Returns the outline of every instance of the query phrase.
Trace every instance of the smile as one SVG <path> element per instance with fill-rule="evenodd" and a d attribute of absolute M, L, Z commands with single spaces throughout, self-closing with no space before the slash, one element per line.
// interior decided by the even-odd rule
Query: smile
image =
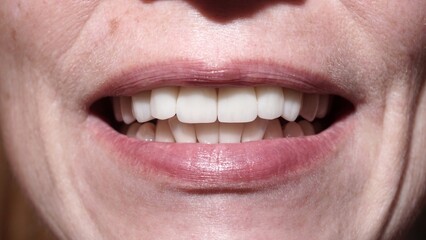
<path fill-rule="evenodd" d="M 354 106 L 337 87 L 328 87 L 326 80 L 314 80 L 292 73 L 279 74 L 280 68 L 271 74 L 268 67 L 267 75 L 261 71 L 251 74 L 252 69 L 239 66 L 237 70 L 217 71 L 185 67 L 168 66 L 164 68 L 156 68 L 137 72 L 110 82 L 107 89 L 98 93 L 97 100 L 91 106 L 90 130 L 110 154 L 115 159 L 132 169 L 136 168 L 145 174 L 154 172 L 164 177 L 162 181 L 184 188 L 207 188 L 252 187 L 279 182 L 292 176 L 298 176 L 326 163 L 338 150 L 352 130 Z"/>

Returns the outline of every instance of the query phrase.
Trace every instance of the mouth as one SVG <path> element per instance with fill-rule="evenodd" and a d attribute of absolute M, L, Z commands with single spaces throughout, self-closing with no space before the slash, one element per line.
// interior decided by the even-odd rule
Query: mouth
<path fill-rule="evenodd" d="M 285 68 L 272 68 L 268 65 L 254 68 L 241 65 L 224 70 L 208 69 L 190 66 L 179 66 L 175 65 L 145 68 L 112 80 L 105 89 L 98 92 L 90 105 L 91 131 L 102 146 L 113 158 L 129 167 L 130 171 L 141 176 L 152 175 L 161 176 L 161 180 L 175 187 L 189 189 L 220 188 L 251 188 L 274 184 L 310 173 L 332 160 L 333 156 L 339 151 L 351 129 L 355 110 L 354 97 L 336 86 L 331 86 L 328 80 Z"/>

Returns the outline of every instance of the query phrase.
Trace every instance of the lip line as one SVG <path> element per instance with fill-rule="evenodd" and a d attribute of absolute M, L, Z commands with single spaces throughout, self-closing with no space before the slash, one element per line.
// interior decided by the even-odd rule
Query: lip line
<path fill-rule="evenodd" d="M 85 99 L 86 105 L 88 107 L 101 98 L 113 96 L 131 96 L 139 92 L 165 86 L 202 86 L 211 87 L 234 86 L 248 86 L 271 85 L 296 90 L 305 93 L 314 93 L 340 96 L 348 100 L 355 105 L 361 102 L 363 98 L 360 94 L 354 94 L 349 90 L 333 84 L 326 76 L 306 70 L 297 69 L 290 66 L 274 63 L 268 63 L 252 61 L 233 61 L 222 66 L 210 66 L 200 61 L 181 61 L 171 61 L 143 66 L 134 66 L 129 68 L 129 70 L 121 70 L 101 84 Z"/>

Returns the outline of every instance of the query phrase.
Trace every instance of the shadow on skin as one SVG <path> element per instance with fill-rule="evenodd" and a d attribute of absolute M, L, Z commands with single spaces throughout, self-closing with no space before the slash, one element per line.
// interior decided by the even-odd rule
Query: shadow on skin
<path fill-rule="evenodd" d="M 260 11 L 272 6 L 279 4 L 283 4 L 300 5 L 304 4 L 307 0 L 184 0 L 187 2 L 199 11 L 202 15 L 211 20 L 221 23 L 227 23 L 232 21 L 236 19 L 247 18 L 251 17 Z M 164 0 L 142 0 L 142 2 L 147 3 L 151 3 Z"/>

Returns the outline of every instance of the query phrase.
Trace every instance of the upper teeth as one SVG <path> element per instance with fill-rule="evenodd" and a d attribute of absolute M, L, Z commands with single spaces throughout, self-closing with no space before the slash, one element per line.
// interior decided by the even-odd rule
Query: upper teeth
<path fill-rule="evenodd" d="M 222 88 L 190 87 L 165 87 L 139 93 L 131 97 L 117 97 L 113 99 L 115 120 L 130 124 L 135 121 L 142 123 L 147 122 L 153 119 L 167 120 L 175 138 L 176 134 L 183 137 L 178 142 L 195 142 L 195 132 L 205 132 L 198 141 L 206 143 L 228 142 L 227 138 L 233 138 L 224 133 L 220 140 L 215 134 L 209 134 L 213 125 L 218 127 L 218 131 L 225 132 L 227 125 L 222 123 L 232 123 L 233 132 L 240 130 L 238 123 L 246 123 L 244 133 L 239 133 L 241 141 L 251 141 L 256 134 L 266 138 L 282 137 L 282 133 L 274 134 L 272 130 L 279 127 L 279 121 L 268 122 L 264 120 L 273 120 L 281 117 L 290 122 L 294 122 L 299 115 L 311 123 L 316 118 L 322 118 L 326 116 L 330 104 L 328 95 L 306 94 L 293 90 L 276 87 L 263 87 L 242 87 L 238 88 L 226 87 Z M 312 125 L 305 121 L 300 123 L 299 128 L 292 124 L 284 131 L 284 135 L 293 136 L 303 131 L 312 134 Z M 158 137 L 158 141 L 169 142 L 173 140 L 171 135 L 161 127 L 157 127 L 156 134 L 151 134 L 154 139 Z M 150 125 L 138 132 L 151 132 L 155 131 Z M 130 135 L 136 136 L 137 133 L 134 126 Z M 164 125 L 165 121 L 158 121 L 158 125 Z M 208 128 L 202 124 L 208 124 Z M 229 143 L 235 140 L 229 139 Z"/>

